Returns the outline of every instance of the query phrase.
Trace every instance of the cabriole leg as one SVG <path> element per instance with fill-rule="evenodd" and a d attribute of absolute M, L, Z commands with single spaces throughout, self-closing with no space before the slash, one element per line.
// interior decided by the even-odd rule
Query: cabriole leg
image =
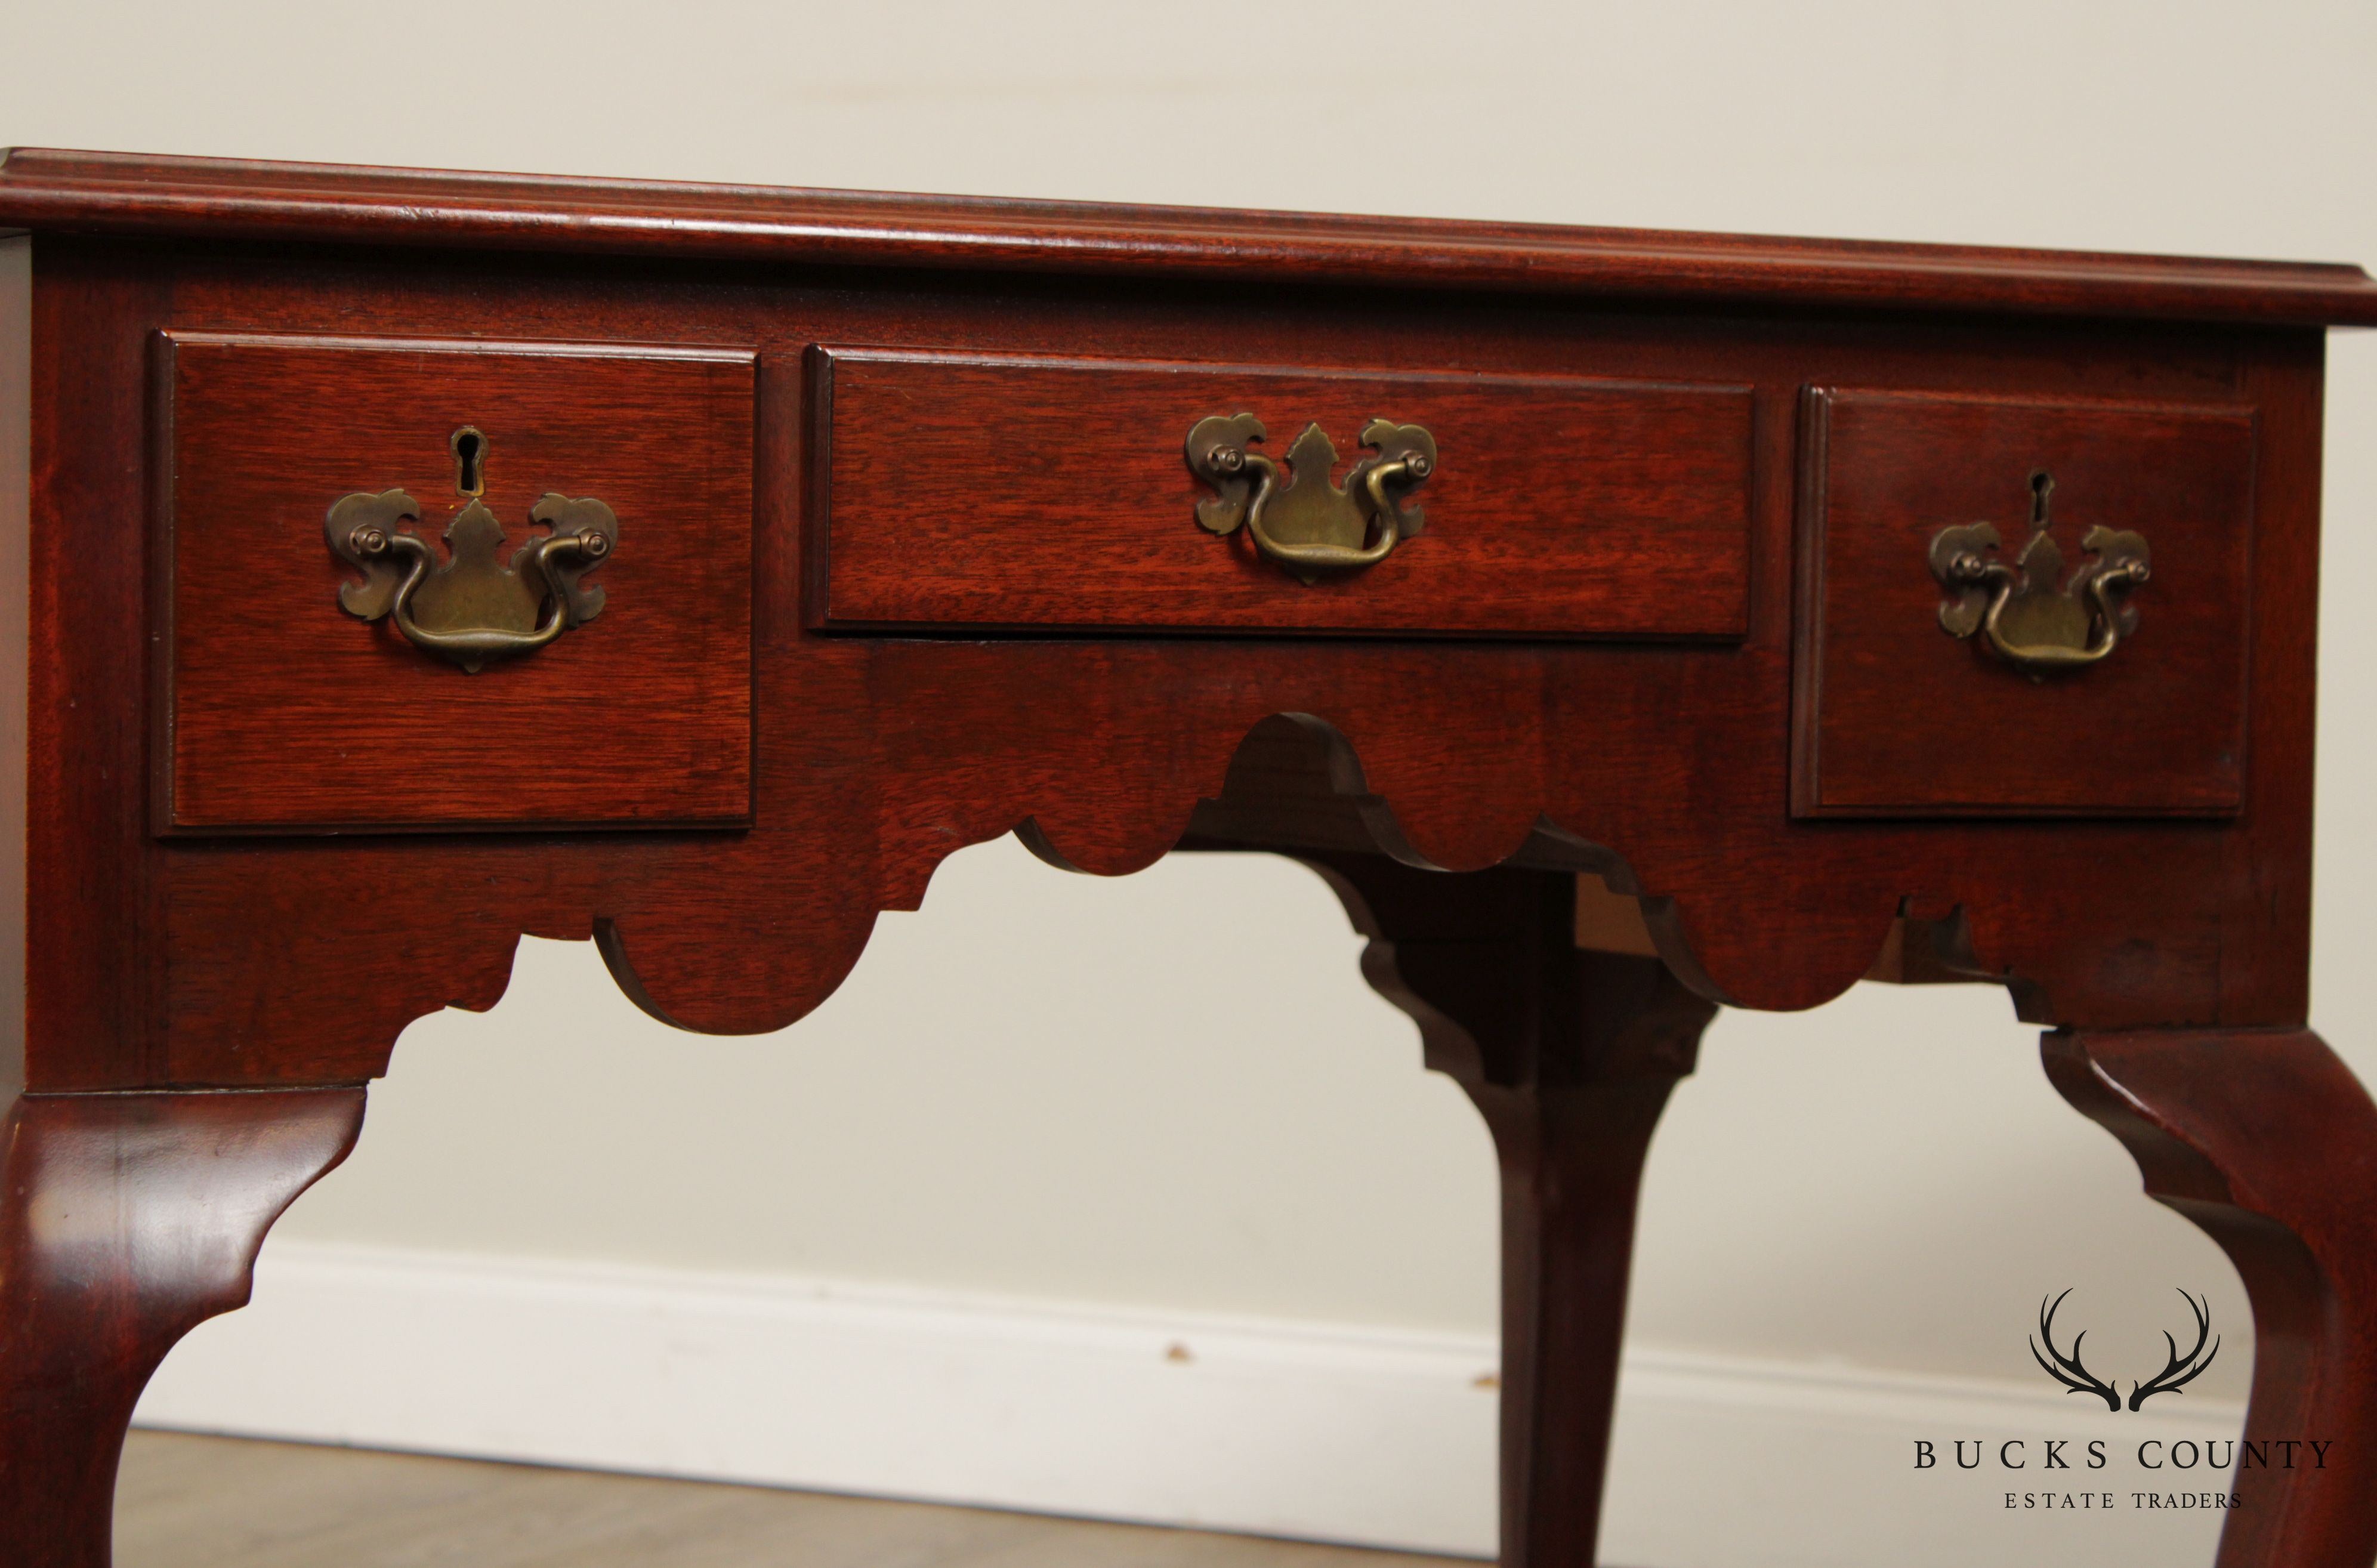
<path fill-rule="evenodd" d="M 245 1304 L 262 1237 L 291 1202 L 352 1148 L 364 1111 L 363 1089 L 20 1095 L 0 1127 L 0 1543 L 10 1568 L 107 1568 L 115 1472 L 129 1418 L 143 1385 L 173 1345 L 201 1320 Z"/>
<path fill-rule="evenodd" d="M 2311 1032 L 2174 1030 L 2108 1034 L 2051 1033 L 2043 1043 L 2048 1073 L 2067 1100 L 2118 1136 L 2143 1168 L 2148 1192 L 2192 1219 L 2221 1244 L 2241 1275 L 2252 1302 L 2257 1341 L 2246 1435 L 2247 1442 L 2323 1442 L 2323 1464 L 2238 1469 L 2217 1568 L 2367 1568 L 2377 1556 L 2377 1107 L 2346 1065 Z"/>
<path fill-rule="evenodd" d="M 1485 1115 L 1496 1141 L 1502 1179 L 1501 1562 L 1508 1568 L 1589 1568 L 1594 1562 L 1619 1369 L 1640 1175 L 1651 1137 L 1674 1083 L 1692 1070 L 1701 1034 L 1715 1010 L 1679 985 L 1656 957 L 1579 950 L 1577 879 L 1549 872 L 1499 870 L 1458 877 L 1415 872 L 1384 860 L 1332 857 L 1320 864 L 1366 935 L 1365 976 L 1421 1025 L 1429 1065 L 1458 1079 Z"/>

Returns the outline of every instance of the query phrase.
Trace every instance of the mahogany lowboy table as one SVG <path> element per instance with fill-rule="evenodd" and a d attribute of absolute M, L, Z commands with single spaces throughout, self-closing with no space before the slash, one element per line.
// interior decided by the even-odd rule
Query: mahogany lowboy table
<path fill-rule="evenodd" d="M 439 1006 L 493 1004 L 520 934 L 593 940 L 637 1003 L 691 1030 L 775 1030 L 812 1010 L 855 964 L 878 911 L 914 907 L 946 854 L 1011 830 L 1055 864 L 1114 875 L 1181 847 L 1274 849 L 1315 866 L 1371 940 L 1364 966 L 1490 1120 L 1505 1178 L 1503 1562 L 1571 1568 L 1592 1562 L 1640 1166 L 1662 1104 L 1715 1007 L 1806 1008 L 1863 978 L 2001 985 L 2046 1035 L 2047 1071 L 2233 1259 L 2252 1293 L 2258 1346 L 2248 1437 L 2326 1441 L 2327 1468 L 2240 1472 L 2219 1561 L 2232 1568 L 2364 1568 L 2377 1554 L 2377 1108 L 2305 1022 L 2323 329 L 2377 323 L 2377 284 L 2355 269 L 16 153 L 0 183 L 0 633 L 7 1136 L 0 1196 L 0 1558 L 51 1568 L 103 1565 L 119 1443 L 143 1380 L 194 1323 L 240 1304 L 271 1220 L 350 1147 L 400 1028 Z"/>

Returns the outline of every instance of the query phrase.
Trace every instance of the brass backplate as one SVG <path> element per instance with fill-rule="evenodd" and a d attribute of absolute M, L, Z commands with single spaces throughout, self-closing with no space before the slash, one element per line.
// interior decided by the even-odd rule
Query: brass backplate
<path fill-rule="evenodd" d="M 1332 481 L 1339 453 L 1319 424 L 1308 424 L 1286 450 L 1283 466 L 1253 447 L 1266 438 L 1265 425 L 1252 414 L 1242 413 L 1203 417 L 1190 428 L 1184 449 L 1188 467 L 1216 493 L 1196 506 L 1197 521 L 1211 533 L 1226 535 L 1244 528 L 1260 552 L 1308 584 L 1325 574 L 1370 566 L 1425 526 L 1425 514 L 1407 497 L 1436 470 L 1437 444 L 1426 428 L 1381 418 L 1367 423 L 1359 439 L 1370 451 L 1349 469 L 1342 485 Z"/>
<path fill-rule="evenodd" d="M 496 515 L 481 499 L 487 442 L 474 426 L 463 426 L 449 442 L 457 457 L 456 488 L 464 500 L 442 534 L 448 552 L 442 562 L 428 541 L 399 524 L 422 521 L 421 506 L 400 489 L 350 494 L 334 502 L 325 519 L 325 535 L 331 552 L 362 573 L 361 580 L 341 584 L 338 601 L 347 612 L 369 622 L 389 616 L 409 640 L 473 674 L 491 660 L 532 652 L 598 616 L 606 598 L 602 587 L 585 585 L 580 579 L 610 557 L 618 544 L 618 521 L 605 502 L 548 492 L 530 509 L 530 521 L 543 529 L 498 561 L 507 533 Z"/>

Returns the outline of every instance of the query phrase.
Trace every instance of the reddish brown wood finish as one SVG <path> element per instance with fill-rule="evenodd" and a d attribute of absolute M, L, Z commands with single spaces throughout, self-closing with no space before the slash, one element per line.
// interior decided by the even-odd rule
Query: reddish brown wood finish
<path fill-rule="evenodd" d="M 1376 856 L 1308 858 L 1342 897 L 1357 928 L 1372 939 L 1362 960 L 1365 977 L 1420 1025 L 1428 1065 L 1457 1079 L 1483 1112 L 1495 1138 L 1502 1176 L 1501 1563 L 1507 1568 L 1590 1568 L 1595 1553 L 1619 1370 L 1640 1170 L 1672 1085 L 1693 1069 L 1700 1035 L 1716 1010 L 1683 987 L 1656 958 L 1578 951 L 1572 937 L 1577 905 L 1571 877 L 1506 869 L 1450 880 Z"/>
<path fill-rule="evenodd" d="M 1546 636 L 1723 637 L 1747 629 L 1752 404 L 1748 388 L 1652 386 L 1560 377 L 1347 374 L 1226 365 L 973 357 L 834 349 L 815 355 L 812 539 L 812 570 L 824 569 L 822 624 L 846 628 L 1021 628 Z M 1182 441 L 1200 418 L 1247 413 L 1265 422 L 1263 450 L 1280 461 L 1307 424 L 1318 423 L 1338 449 L 1340 480 L 1372 417 L 1425 426 L 1438 442 L 1437 470 L 1412 495 L 1427 525 L 1372 567 L 1305 583 L 1260 554 L 1245 528 L 1224 539 L 1198 525 L 1196 505 L 1216 494 L 1188 470 Z"/>
<path fill-rule="evenodd" d="M 363 1089 L 28 1096 L 13 1101 L 0 1124 L 0 1557 L 13 1568 L 107 1568 L 116 1461 L 138 1394 L 168 1349 L 201 1320 L 245 1304 L 254 1262 L 265 1233 L 293 1199 L 351 1150 L 364 1107 Z"/>
<path fill-rule="evenodd" d="M 1811 576 L 1803 619 L 1794 803 L 1803 814 L 2227 813 L 2240 805 L 2245 770 L 2245 673 L 2254 507 L 2254 424 L 2251 406 L 2137 405 L 1824 389 L 1812 392 L 1803 413 L 1802 560 Z M 2087 558 L 2081 541 L 2094 526 L 2143 533 L 2153 552 L 2153 579 L 2132 593 L 2141 625 L 2101 665 L 2040 679 L 1939 625 L 1943 592 L 1928 564 L 1931 539 L 1947 525 L 1992 521 L 2010 565 L 2032 534 L 2033 473 L 2053 479 L 2049 533 L 2064 556 L 2059 584 Z"/>
<path fill-rule="evenodd" d="M 2232 1485 L 2240 1505 L 2227 1516 L 2218 1568 L 2366 1568 L 2377 1555 L 2377 1104 L 2316 1034 L 2297 1030 L 2245 1033 L 2049 1034 L 2044 1044 L 2049 1075 L 2070 1102 L 2118 1136 L 2141 1166 L 2148 1192 L 2197 1223 L 2221 1245 L 2246 1281 L 2255 1314 L 2254 1381 L 2244 1435 L 2247 1442 L 2318 1442 L 2329 1444 L 2320 1466 L 2240 1468 Z"/>
<path fill-rule="evenodd" d="M 0 1102 L 13 1097 L 23 1086 L 27 948 L 27 782 L 30 770 L 26 717 L 30 644 L 29 570 L 30 485 L 31 275 L 30 237 L 0 240 Z"/>
<path fill-rule="evenodd" d="M 1340 738 L 1395 853 L 1453 869 L 1510 858 L 1601 871 L 1650 902 L 1666 956 L 1708 997 L 1750 1006 L 1807 1006 L 1863 975 L 1906 900 L 1926 919 L 1964 907 L 1978 966 L 2011 978 L 2031 1017 L 2095 1025 L 2291 1023 L 2302 1015 L 2320 357 L 2314 335 L 1945 322 L 1728 321 L 1438 300 L 1399 328 L 1394 352 L 1415 365 L 1756 385 L 1749 628 L 1739 643 L 1679 646 L 1120 638 L 988 642 L 806 635 L 802 621 L 800 355 L 819 339 L 1191 361 L 1229 353 L 1351 367 L 1379 353 L 1374 299 L 1314 293 L 1284 317 L 1266 299 L 999 288 L 963 293 L 574 265 L 139 249 L 36 236 L 30 1081 L 42 1088 L 351 1081 L 378 1071 L 401 1024 L 448 1001 L 485 1007 L 502 991 L 517 934 L 603 938 L 624 985 L 663 1017 L 725 1032 L 781 1027 L 817 1005 L 854 963 L 878 910 L 911 906 L 947 852 L 1030 822 L 1055 858 L 1101 872 L 1140 868 L 1172 846 L 1249 729 L 1275 712 L 1312 714 Z M 755 808 L 747 832 L 158 842 L 133 781 L 143 776 L 144 569 L 149 518 L 145 353 L 157 330 L 518 340 L 526 322 L 563 341 L 680 342 L 758 353 Z M 1808 383 L 2250 404 L 2260 425 L 2252 620 L 2247 812 L 2230 822 L 1793 823 L 1787 815 L 1796 397 Z M 624 608 L 632 535 L 586 657 Z M 590 689 L 555 718 L 598 726 Z M 449 692 L 484 678 L 424 669 Z"/>
<path fill-rule="evenodd" d="M 249 1237 L 339 1151 L 399 1028 L 441 1004 L 490 1005 L 521 934 L 596 938 L 624 988 L 654 1013 L 705 1030 L 777 1028 L 817 1006 L 855 962 L 878 911 L 913 906 L 950 851 L 1013 830 L 1059 864 L 1119 873 L 1193 841 L 1322 854 L 1378 940 L 1372 964 L 1494 1121 L 1511 1193 L 1509 1516 L 1514 1562 L 1580 1563 L 1589 1553 L 1642 1143 L 1710 1005 L 1809 1006 L 1873 970 L 2003 982 L 2026 1017 L 2079 1028 L 2102 1110 L 2222 1208 L 2275 1347 L 2256 1407 L 2365 1427 L 2368 1224 L 2320 1183 L 2376 1155 L 2366 1101 L 2299 1030 L 2306 1007 L 2323 322 L 2377 321 L 2377 287 L 2356 269 L 741 191 L 33 154 L 0 165 L 0 221 L 31 225 L 26 1080 L 18 1142 L 52 1182 L 195 1191 L 222 1237 Z M 1486 607 L 1323 623 L 1311 590 L 1266 581 L 1267 608 L 1226 622 L 1129 555 L 1105 573 L 1153 608 L 1088 636 L 954 636 L 964 627 L 1083 626 L 1077 582 L 1008 576 L 1001 604 L 919 638 L 818 629 L 819 514 L 929 434 L 924 494 L 866 500 L 877 544 L 965 537 L 952 463 L 1006 408 L 978 385 L 962 414 L 813 407 L 801 366 L 830 342 L 963 358 L 1291 367 L 1307 390 L 1426 388 L 1463 422 L 1512 384 L 1748 388 L 1747 523 L 1714 581 L 1678 582 L 1609 623 L 1500 622 L 1567 601 L 1541 582 L 1478 584 Z M 1796 530 L 1807 387 L 2025 404 L 2240 410 L 2167 461 L 2052 455 L 2119 485 L 2074 525 L 2156 497 L 2144 632 L 2120 660 L 2056 688 L 2004 679 L 1939 633 L 1921 551 L 1827 529 L 1822 571 Z M 444 497 L 446 434 L 480 411 L 414 412 L 416 389 L 503 402 L 564 343 L 738 377 L 705 412 L 655 414 L 561 387 L 524 400 L 555 423 L 494 437 L 498 510 L 514 522 L 534 489 L 630 496 L 603 618 L 514 670 L 469 677 L 383 642 L 334 609 L 319 509 L 350 489 L 401 484 Z M 62 1316 L 39 1268 L 3 1275 L 27 1382 L 1 1445 L 83 1506 L 166 1324 L 234 1298 L 226 1241 L 185 1288 L 142 1229 L 148 1207 L 114 1209 L 90 1285 L 97 1317 Z M 345 381 L 294 368 L 166 400 L 153 363 L 161 333 L 183 342 L 329 337 L 445 344 L 263 473 L 239 437 L 257 413 L 332 404 Z M 1795 727 L 1849 715 L 1866 743 L 1953 732 L 1864 800 L 1941 816 L 1794 818 Z M 1903 475 L 1828 472 L 1825 514 L 1869 492 L 1901 510 L 1994 511 L 2011 454 L 1954 428 Z M 1065 487 L 1082 442 L 1071 428 L 1033 432 L 1031 510 L 1006 486 L 985 503 L 1062 548 L 1115 528 L 1111 468 Z M 750 437 L 747 516 L 711 494 L 715 560 L 651 517 L 689 442 Z M 712 688 L 663 672 L 684 645 L 680 569 L 735 582 L 748 605 L 748 664 Z M 1908 642 L 1902 666 L 1863 703 L 1808 655 L 1806 615 L 1860 573 L 1874 582 L 1836 607 Z M 713 810 L 707 764 L 664 749 L 727 712 L 749 719 L 748 826 L 616 832 Z M 2324 1482 L 2286 1499 L 2261 1554 L 2367 1548 L 2354 1497 Z M 1458 554 L 1458 464 L 1548 461 L 1497 426 L 1453 445 L 1407 569 Z M 285 623 L 216 592 L 193 537 L 245 542 Z M 1591 923 L 1657 955 L 1576 952 L 1578 872 L 1638 903 L 1639 924 L 1601 904 Z M 583 756 L 615 796 L 555 813 L 542 796 Z M 2181 724 L 2162 748 L 2101 716 L 2123 694 Z M 87 1320 L 111 1347 L 95 1394 L 45 1378 L 77 1361 Z M 2185 508 L 2237 490 L 2235 432 L 2251 415 L 2250 516 Z M 1170 473 L 1179 549 L 1226 562 Z M 281 832 L 158 832 L 159 767 L 193 822 Z M 934 585 L 892 548 L 866 580 L 886 595 Z M 328 1084 L 320 1094 L 111 1095 L 98 1091 Z M 251 1176 L 207 1196 L 205 1149 L 244 1153 Z M 1973 711 L 1994 725 L 1989 788 L 1969 786 Z M 167 734 L 158 652 L 198 700 Z M 305 1131 L 186 1142 L 215 1116 Z M 0 1246 L 37 1251 L 50 1235 L 0 1209 Z M 379 740 L 416 775 L 340 751 L 345 735 Z M 344 782 L 390 798 L 369 814 L 316 793 Z M 1279 437 L 1321 411 L 1259 408 Z M 2308 1405 L 2266 1381 L 2311 1365 Z M 562 473 L 511 472 L 538 445 Z"/>
<path fill-rule="evenodd" d="M 165 577 L 172 650 L 157 804 L 165 831 L 601 824 L 629 826 L 739 823 L 751 812 L 750 599 L 753 360 L 732 351 L 175 333 L 159 340 L 171 509 L 155 536 Z M 338 586 L 357 577 L 323 545 L 322 518 L 343 495 L 401 488 L 424 509 L 412 530 L 436 547 L 463 501 L 448 438 L 466 425 L 485 437 L 484 503 L 507 528 L 506 557 L 532 535 L 529 509 L 547 492 L 603 499 L 620 519 L 621 548 L 587 580 L 608 595 L 603 614 L 543 650 L 468 674 L 409 643 L 389 620 L 365 624 L 339 608 Z"/>
<path fill-rule="evenodd" d="M 2359 267 L 1372 217 L 845 192 L 16 149 L 0 154 L 0 221 L 53 233 L 308 242 L 1028 272 L 1583 294 L 1612 300 L 1726 305 L 2023 313 L 2299 325 L 2377 324 L 2377 285 Z"/>

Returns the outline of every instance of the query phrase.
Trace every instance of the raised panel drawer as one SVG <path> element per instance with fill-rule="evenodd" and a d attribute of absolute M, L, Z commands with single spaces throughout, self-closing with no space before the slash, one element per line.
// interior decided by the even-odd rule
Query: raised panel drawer
<path fill-rule="evenodd" d="M 2248 627 L 2255 497 L 2256 417 L 2250 406 L 2064 401 L 1819 388 L 1803 397 L 1800 521 L 1802 581 L 1793 802 L 1798 815 L 2230 815 L 2243 802 Z M 1971 624 L 1997 590 L 1953 587 L 1933 566 L 1962 550 L 2013 567 L 2040 534 L 2054 546 L 2029 557 L 2017 576 L 2068 599 L 2065 625 L 2084 653 L 2106 649 L 2106 608 L 2127 604 L 2135 620 L 2095 663 L 2032 664 L 2008 654 Z M 2120 533 L 2145 541 L 2149 576 L 2096 604 L 2087 578 L 2127 549 Z M 2000 543 L 1973 548 L 1971 533 L 1941 535 L 1987 521 Z M 2001 628 L 2002 640 L 2020 653 L 2028 634 Z M 2024 624 L 2012 604 L 2003 628 Z"/>
<path fill-rule="evenodd" d="M 272 337 L 174 332 L 159 340 L 161 619 L 155 822 L 162 832 L 733 825 L 751 814 L 752 355 L 663 347 Z M 396 525 L 450 559 L 446 532 L 469 503 L 454 443 L 463 426 L 480 433 L 479 501 L 503 531 L 498 564 L 540 534 L 529 516 L 547 494 L 600 499 L 616 518 L 616 549 L 584 579 L 605 596 L 597 616 L 532 652 L 490 660 L 473 674 L 408 641 L 388 617 L 368 622 L 341 608 L 340 592 L 359 572 L 326 545 L 326 517 L 344 497 L 400 490 L 418 503 L 418 520 Z"/>
<path fill-rule="evenodd" d="M 828 348 L 811 354 L 810 622 L 826 629 L 966 633 L 1007 629 L 1559 638 L 1738 639 L 1747 628 L 1752 412 L 1747 387 L 1643 383 L 1537 375 L 1452 375 Z M 1282 461 L 1306 425 L 1317 425 L 1334 448 L 1340 486 L 1371 420 L 1424 426 L 1436 442 L 1435 468 L 1411 495 L 1426 523 L 1374 565 L 1302 579 L 1257 549 L 1247 528 L 1222 536 L 1199 524 L 1198 507 L 1217 493 L 1188 467 L 1183 443 L 1201 418 L 1252 413 L 1268 430 L 1260 450 Z"/>

